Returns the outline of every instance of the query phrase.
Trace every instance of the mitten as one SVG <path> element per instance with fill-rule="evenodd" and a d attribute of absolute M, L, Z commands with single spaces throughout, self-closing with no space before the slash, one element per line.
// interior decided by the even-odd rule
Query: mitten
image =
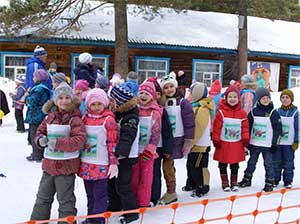
<path fill-rule="evenodd" d="M 49 139 L 47 144 L 49 149 L 52 150 L 54 150 L 56 146 L 57 139 L 55 138 L 51 139 Z"/>
<path fill-rule="evenodd" d="M 299 145 L 299 143 L 298 142 L 294 142 L 292 145 L 292 149 L 295 150 L 297 150 Z"/>
<path fill-rule="evenodd" d="M 45 135 L 41 136 L 38 140 L 38 142 L 39 146 L 43 147 L 43 148 L 47 146 L 48 140 L 47 136 L 43 136 Z"/>
<path fill-rule="evenodd" d="M 153 153 L 149 150 L 145 149 L 142 155 L 142 160 L 146 161 L 152 159 L 153 157 Z"/>
<path fill-rule="evenodd" d="M 214 141 L 213 140 L 213 144 L 215 148 L 220 148 L 221 146 L 220 142 Z"/>
<path fill-rule="evenodd" d="M 110 180 L 111 179 L 114 177 L 116 177 L 117 179 L 118 175 L 118 166 L 114 164 L 113 164 L 109 166 L 109 169 L 107 174 Z"/>
<path fill-rule="evenodd" d="M 184 142 L 182 150 L 183 156 L 187 156 L 191 150 L 192 146 L 192 139 L 185 139 Z"/>

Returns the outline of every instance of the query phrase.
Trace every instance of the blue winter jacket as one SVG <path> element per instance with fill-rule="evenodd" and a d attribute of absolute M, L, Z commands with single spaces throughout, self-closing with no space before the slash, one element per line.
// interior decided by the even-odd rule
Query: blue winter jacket
<path fill-rule="evenodd" d="M 253 125 L 254 119 L 252 115 L 253 112 L 253 114 L 254 116 L 265 117 L 269 116 L 271 112 L 274 108 L 274 106 L 272 102 L 268 105 L 267 106 L 261 105 L 258 101 L 256 105 L 252 110 L 252 113 L 248 113 L 249 129 L 250 133 L 251 133 Z M 282 132 L 282 125 L 279 113 L 278 114 L 277 110 L 274 110 L 272 113 L 270 118 L 273 131 L 272 145 L 275 146 L 278 144 L 279 137 L 281 136 Z"/>
<path fill-rule="evenodd" d="M 45 80 L 44 82 L 36 83 L 31 90 L 29 95 L 26 98 L 26 103 L 28 108 L 27 110 L 25 122 L 31 124 L 36 124 L 36 125 L 40 124 L 45 116 L 45 115 L 42 111 L 42 106 L 51 98 L 52 92 L 47 86 L 47 82 Z"/>
<path fill-rule="evenodd" d="M 294 143 L 299 143 L 299 113 L 296 106 L 293 105 L 290 109 L 278 108 L 277 110 L 280 116 L 287 117 L 292 117 L 294 114 L 294 131 L 295 129 Z"/>
<path fill-rule="evenodd" d="M 43 61 L 38 58 L 34 56 L 33 57 L 27 60 L 26 63 L 26 89 L 34 87 L 33 74 L 37 69 L 45 69 L 46 71 L 46 65 Z M 52 89 L 52 81 L 49 75 L 49 79 L 47 81 L 47 85 L 49 89 Z"/>

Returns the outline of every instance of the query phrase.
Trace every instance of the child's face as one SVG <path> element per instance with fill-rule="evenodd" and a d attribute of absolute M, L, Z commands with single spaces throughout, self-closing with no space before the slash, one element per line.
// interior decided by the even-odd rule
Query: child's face
<path fill-rule="evenodd" d="M 71 105 L 72 103 L 72 99 L 69 95 L 65 94 L 61 94 L 57 99 L 57 107 L 58 107 L 60 111 L 64 111 L 68 109 Z"/>
<path fill-rule="evenodd" d="M 52 85 L 55 90 L 59 84 L 56 82 L 56 81 L 52 80 Z"/>
<path fill-rule="evenodd" d="M 282 95 L 280 99 L 283 106 L 287 106 L 291 105 L 292 101 L 290 97 L 287 95 Z"/>
<path fill-rule="evenodd" d="M 144 106 L 148 104 L 152 101 L 152 98 L 150 94 L 149 95 L 146 91 L 142 91 L 138 93 L 138 100 L 140 104 Z"/>
<path fill-rule="evenodd" d="M 172 97 L 174 96 L 176 92 L 176 88 L 173 84 L 169 83 L 167 83 L 163 88 L 163 93 L 168 97 Z"/>
<path fill-rule="evenodd" d="M 269 105 L 269 104 L 271 100 L 269 96 L 264 96 L 260 99 L 259 103 L 260 101 L 260 104 L 265 106 Z"/>
<path fill-rule="evenodd" d="M 236 106 L 234 105 L 238 104 L 238 94 L 235 92 L 229 92 L 227 96 L 227 103 L 231 106 Z"/>
<path fill-rule="evenodd" d="M 161 93 L 160 92 L 156 92 L 156 99 L 158 102 L 161 98 Z"/>
<path fill-rule="evenodd" d="M 93 112 L 98 112 L 99 113 L 103 111 L 104 109 L 104 105 L 100 102 L 93 102 L 90 106 L 90 110 Z"/>
<path fill-rule="evenodd" d="M 75 89 L 75 95 L 78 97 L 80 97 L 83 91 L 80 89 Z"/>

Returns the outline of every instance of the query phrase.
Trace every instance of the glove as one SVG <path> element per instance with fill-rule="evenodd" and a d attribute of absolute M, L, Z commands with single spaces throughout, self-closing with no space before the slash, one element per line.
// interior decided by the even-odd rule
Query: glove
<path fill-rule="evenodd" d="M 277 145 L 272 145 L 270 149 L 270 150 L 273 155 L 275 153 L 277 149 Z"/>
<path fill-rule="evenodd" d="M 213 144 L 215 148 L 220 148 L 221 146 L 220 142 L 213 141 Z"/>
<path fill-rule="evenodd" d="M 54 150 L 56 145 L 57 139 L 55 138 L 48 140 L 48 144 L 47 142 L 48 147 L 50 150 Z"/>
<path fill-rule="evenodd" d="M 109 169 L 107 174 L 110 180 L 111 179 L 114 177 L 116 177 L 117 179 L 118 175 L 118 166 L 114 164 L 113 164 L 109 166 Z"/>
<path fill-rule="evenodd" d="M 191 151 L 192 145 L 192 139 L 185 139 L 184 142 L 182 150 L 183 156 L 184 156 L 186 157 L 189 153 Z"/>
<path fill-rule="evenodd" d="M 249 142 L 245 141 L 243 141 L 243 147 L 247 148 L 249 144 Z"/>
<path fill-rule="evenodd" d="M 299 144 L 300 143 L 296 142 L 292 144 L 292 148 L 294 151 L 298 149 Z"/>
<path fill-rule="evenodd" d="M 45 147 L 47 146 L 48 140 L 47 136 L 43 136 L 45 135 L 41 136 L 38 140 L 39 145 L 44 148 Z"/>
<path fill-rule="evenodd" d="M 142 154 L 142 160 L 146 161 L 152 159 L 153 157 L 153 156 L 152 152 L 146 149 L 145 149 L 143 153 Z"/>

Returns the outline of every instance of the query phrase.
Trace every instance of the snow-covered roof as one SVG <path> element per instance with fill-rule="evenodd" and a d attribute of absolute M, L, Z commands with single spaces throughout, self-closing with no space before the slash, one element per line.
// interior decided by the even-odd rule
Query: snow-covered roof
<path fill-rule="evenodd" d="M 233 14 L 229 14 L 210 12 L 202 12 L 189 10 L 177 14 L 174 10 L 163 8 L 161 10 L 162 17 L 158 16 L 150 21 L 144 19 L 144 14 L 133 13 L 135 5 L 128 5 L 128 34 L 129 42 L 138 43 L 171 45 L 189 47 L 197 47 L 216 48 L 236 50 L 238 43 L 238 16 Z M 252 17 L 248 17 L 248 47 L 250 51 L 300 55 L 300 45 L 299 41 L 300 33 L 300 23 L 291 22 Z M 79 39 L 115 41 L 114 20 L 114 8 L 105 6 L 106 7 L 99 8 L 93 12 L 85 15 L 80 18 L 80 23 L 83 25 L 80 31 L 74 30 L 64 34 L 63 38 L 70 39 Z M 53 36 L 60 38 L 62 36 Z"/>

